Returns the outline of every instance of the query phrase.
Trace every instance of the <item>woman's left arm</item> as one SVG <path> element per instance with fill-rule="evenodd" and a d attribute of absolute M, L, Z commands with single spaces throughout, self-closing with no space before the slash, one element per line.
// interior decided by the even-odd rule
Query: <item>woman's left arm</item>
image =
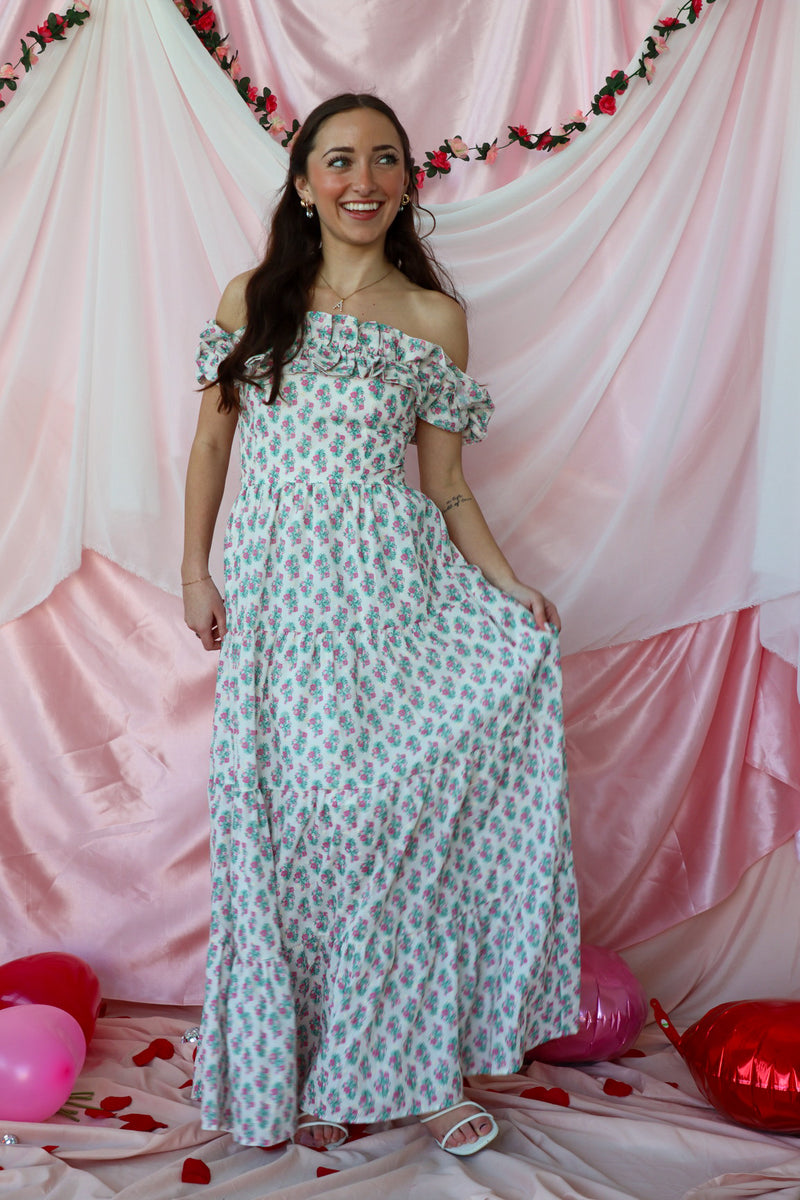
<path fill-rule="evenodd" d="M 549 624 L 560 630 L 561 624 L 556 606 L 539 591 L 524 584 L 515 575 L 492 535 L 478 504 L 464 477 L 461 460 L 462 435 L 441 429 L 418 419 L 416 433 L 421 489 L 441 510 L 451 539 L 467 561 L 479 568 L 489 582 L 515 599 L 532 612 L 540 629 Z"/>

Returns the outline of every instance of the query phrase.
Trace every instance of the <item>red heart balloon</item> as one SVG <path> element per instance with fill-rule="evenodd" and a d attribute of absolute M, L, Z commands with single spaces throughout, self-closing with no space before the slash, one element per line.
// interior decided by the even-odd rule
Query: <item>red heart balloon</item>
<path fill-rule="evenodd" d="M 718 1110 L 740 1123 L 758 1129 L 784 1133 L 800 1133 L 800 1001 L 766 999 L 725 1003 L 715 1007 L 680 1036 L 659 1003 L 651 1001 L 658 1022 L 684 1059 L 699 1089 Z"/>
<path fill-rule="evenodd" d="M 74 955 L 58 952 L 45 952 L 18 959 L 0 966 L 0 1009 L 26 1004 L 48 1005 L 59 1008 L 69 1013 L 78 1021 L 88 1045 L 93 1034 L 102 999 L 98 978 L 89 965 Z"/>

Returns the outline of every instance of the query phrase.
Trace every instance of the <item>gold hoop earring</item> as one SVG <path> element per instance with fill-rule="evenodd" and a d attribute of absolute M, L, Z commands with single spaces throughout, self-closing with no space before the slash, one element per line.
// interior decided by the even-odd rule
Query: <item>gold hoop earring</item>
<path fill-rule="evenodd" d="M 399 211 L 401 211 L 407 207 L 410 203 L 410 196 L 405 192 L 402 197 L 400 206 L 399 207 Z"/>

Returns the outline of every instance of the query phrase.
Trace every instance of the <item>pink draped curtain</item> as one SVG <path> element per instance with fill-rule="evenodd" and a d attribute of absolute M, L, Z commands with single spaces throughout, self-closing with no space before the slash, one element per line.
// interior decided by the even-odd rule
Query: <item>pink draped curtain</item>
<path fill-rule="evenodd" d="M 784 463 L 793 339 L 773 315 L 795 299 L 779 267 L 793 235 L 792 49 L 798 32 L 793 0 L 717 0 L 696 26 L 674 35 L 650 86 L 637 79 L 613 119 L 599 119 L 560 156 L 509 149 L 493 164 L 454 164 L 449 179 L 426 183 L 422 197 L 437 217 L 437 245 L 470 302 L 475 372 L 491 386 L 499 411 L 489 442 L 467 457 L 470 475 L 518 569 L 556 595 L 565 617 L 565 688 L 575 841 L 586 939 L 629 947 L 719 903 L 750 866 L 800 829 L 800 733 L 794 668 L 761 645 L 759 619 L 772 618 L 782 654 L 791 643 L 799 571 L 785 547 L 796 519 L 765 482 L 791 475 Z M 183 630 L 176 595 L 183 470 L 197 404 L 190 373 L 194 336 L 227 278 L 253 261 L 262 242 L 262 220 L 285 169 L 285 152 L 263 132 L 169 0 L 94 0 L 88 25 L 48 51 L 0 117 L 3 419 L 4 589 L 0 871 L 4 958 L 62 946 L 97 963 L 107 995 L 182 1003 L 200 998 L 207 900 L 205 776 L 214 666 Z M 454 135 L 489 141 L 514 122 L 535 131 L 571 118 L 613 69 L 631 63 L 653 21 L 670 7 L 649 0 L 481 5 L 346 0 L 333 13 L 327 0 L 220 0 L 215 7 L 247 74 L 276 90 L 285 116 L 300 115 L 333 91 L 376 87 L 400 110 L 418 153 Z M 33 0 L 8 0 L 0 29 L 0 61 L 45 14 Z"/>

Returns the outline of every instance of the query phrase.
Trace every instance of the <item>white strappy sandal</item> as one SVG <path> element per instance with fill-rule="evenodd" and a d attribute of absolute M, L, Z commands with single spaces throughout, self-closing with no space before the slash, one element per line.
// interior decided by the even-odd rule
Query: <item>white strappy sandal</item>
<path fill-rule="evenodd" d="M 435 1139 L 440 1148 L 448 1153 L 459 1156 L 469 1156 L 476 1153 L 492 1142 L 499 1132 L 498 1127 L 493 1117 L 479 1104 L 462 1098 L 453 1105 L 424 1117 L 419 1118 L 421 1123 L 426 1123 L 468 1105 L 476 1111 L 455 1123 L 448 1131 L 441 1140 Z M 480 1136 L 473 1142 L 466 1142 L 458 1146 L 448 1147 L 447 1142 L 455 1132 L 481 1116 L 485 1116 L 491 1123 L 492 1129 L 487 1133 Z"/>
<path fill-rule="evenodd" d="M 330 1119 L 325 1120 L 313 1118 L 303 1120 L 302 1115 L 298 1120 L 297 1128 L 295 1135 L 301 1131 L 318 1127 L 326 1126 L 338 1130 L 343 1136 L 320 1147 L 306 1147 L 323 1150 L 332 1150 L 342 1147 L 348 1140 L 350 1135 L 349 1130 L 346 1126 Z"/>

